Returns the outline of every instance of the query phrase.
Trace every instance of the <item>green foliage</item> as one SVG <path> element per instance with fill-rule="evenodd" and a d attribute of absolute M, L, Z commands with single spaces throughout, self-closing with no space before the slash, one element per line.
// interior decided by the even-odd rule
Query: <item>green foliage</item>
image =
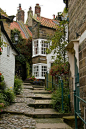
<path fill-rule="evenodd" d="M 6 104 L 3 93 L 0 93 L 0 103 L 4 103 L 4 106 Z"/>
<path fill-rule="evenodd" d="M 14 92 L 16 95 L 21 93 L 22 87 L 22 82 L 23 84 L 22 80 L 17 77 L 15 77 L 14 84 Z"/>
<path fill-rule="evenodd" d="M 57 110 L 58 112 L 62 112 L 62 89 L 60 86 L 58 89 L 57 87 L 57 91 L 56 89 L 52 94 L 52 100 L 53 108 Z M 70 112 L 70 105 L 69 92 L 68 88 L 64 88 L 63 93 L 63 100 L 64 112 L 66 113 Z"/>
<path fill-rule="evenodd" d="M 56 52 L 57 55 L 56 60 L 56 64 L 57 62 L 60 63 L 66 62 L 66 58 L 65 57 L 66 53 L 65 48 L 68 43 L 67 39 L 65 38 L 66 36 L 65 26 L 67 25 L 67 20 L 61 20 L 63 21 L 59 21 L 59 23 L 58 28 L 53 37 L 49 39 L 50 41 L 51 39 L 52 43 L 49 48 L 48 50 L 47 48 L 47 52 L 48 54 L 52 52 L 53 51 L 55 55 Z"/>
<path fill-rule="evenodd" d="M 11 89 L 7 88 L 3 91 L 3 93 L 4 99 L 6 103 L 6 105 L 8 105 L 12 103 L 14 101 L 15 97 L 14 93 Z"/>

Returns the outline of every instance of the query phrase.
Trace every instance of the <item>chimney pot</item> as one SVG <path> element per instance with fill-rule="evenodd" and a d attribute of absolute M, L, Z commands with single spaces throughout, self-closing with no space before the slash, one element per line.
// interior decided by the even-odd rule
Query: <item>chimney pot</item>
<path fill-rule="evenodd" d="M 30 5 L 29 11 L 33 9 L 32 8 Z"/>
<path fill-rule="evenodd" d="M 55 19 L 55 14 L 53 14 L 53 19 Z"/>
<path fill-rule="evenodd" d="M 21 10 L 21 4 L 19 4 L 19 10 Z"/>

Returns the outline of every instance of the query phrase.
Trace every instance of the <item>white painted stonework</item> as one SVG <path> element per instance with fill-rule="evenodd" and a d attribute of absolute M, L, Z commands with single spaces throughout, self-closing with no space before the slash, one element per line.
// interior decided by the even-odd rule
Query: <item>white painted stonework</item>
<path fill-rule="evenodd" d="M 0 37 L 4 40 L 2 41 L 6 43 L 6 46 L 3 46 L 3 51 L 1 56 L 0 54 L 0 71 L 4 77 L 5 82 L 7 86 L 7 87 L 11 88 L 12 87 L 13 89 L 14 83 L 15 69 L 15 55 L 17 55 L 17 53 L 13 50 L 8 41 L 4 34 L 2 32 L 2 37 Z M 9 56 L 7 56 L 7 44 L 9 47 Z"/>

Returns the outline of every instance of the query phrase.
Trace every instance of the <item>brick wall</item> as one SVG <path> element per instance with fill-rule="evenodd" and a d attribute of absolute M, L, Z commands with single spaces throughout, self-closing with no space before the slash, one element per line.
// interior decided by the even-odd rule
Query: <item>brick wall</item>
<path fill-rule="evenodd" d="M 78 34 L 82 34 L 86 28 L 86 0 L 69 0 L 68 5 L 69 20 L 69 42 L 73 39 L 77 38 L 76 37 L 76 31 Z"/>

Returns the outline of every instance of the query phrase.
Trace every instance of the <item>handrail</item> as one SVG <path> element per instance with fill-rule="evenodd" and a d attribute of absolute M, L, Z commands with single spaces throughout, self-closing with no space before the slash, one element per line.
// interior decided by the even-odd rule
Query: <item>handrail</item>
<path fill-rule="evenodd" d="M 48 82 L 53 83 L 53 84 L 58 86 L 58 84 L 56 84 L 53 82 L 47 80 Z"/>
<path fill-rule="evenodd" d="M 85 103 L 86 103 L 86 101 L 81 98 L 80 97 L 76 95 L 76 90 L 74 90 L 74 103 L 75 115 L 75 129 L 79 129 L 77 127 L 77 116 L 82 120 L 85 125 L 86 125 L 86 123 L 82 117 L 79 115 L 81 114 L 77 112 L 76 105 L 76 97 Z"/>
<path fill-rule="evenodd" d="M 79 97 L 80 96 L 75 95 L 75 96 L 85 103 L 86 103 L 86 101 Z"/>
<path fill-rule="evenodd" d="M 75 112 L 80 119 L 84 122 L 85 125 L 86 123 L 83 119 L 79 114 L 80 113 Z"/>

